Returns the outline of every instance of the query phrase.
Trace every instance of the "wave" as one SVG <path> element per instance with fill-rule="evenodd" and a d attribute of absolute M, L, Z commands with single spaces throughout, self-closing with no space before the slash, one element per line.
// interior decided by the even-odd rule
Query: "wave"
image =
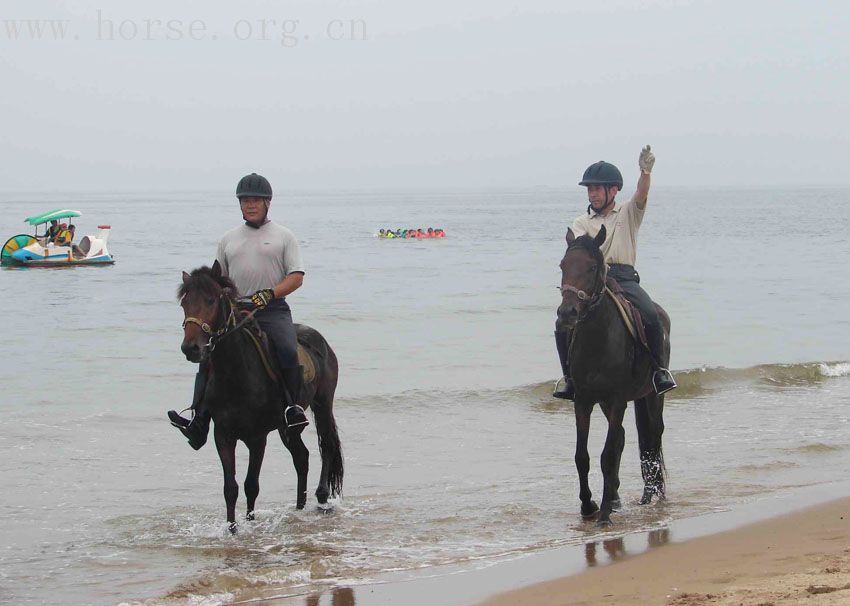
<path fill-rule="evenodd" d="M 815 386 L 831 378 L 850 376 L 850 362 L 812 362 L 789 364 L 763 364 L 745 368 L 705 367 L 681 371 L 674 373 L 680 388 L 669 394 L 672 398 L 697 397 L 721 387 L 727 387 L 730 383 L 739 384 L 752 384 L 764 387 L 798 387 Z"/>
<path fill-rule="evenodd" d="M 827 361 L 786 364 L 763 364 L 745 368 L 703 367 L 672 372 L 678 384 L 678 389 L 667 393 L 666 400 L 676 400 L 698 398 L 734 386 L 750 385 L 761 389 L 777 389 L 815 387 L 832 379 L 850 376 L 850 361 Z M 408 402 L 411 406 L 456 404 L 458 400 L 468 398 L 489 400 L 495 403 L 528 399 L 536 401 L 548 412 L 558 412 L 572 404 L 559 400 L 554 400 L 551 395 L 555 382 L 554 378 L 544 382 L 499 389 L 419 389 L 390 394 L 343 396 L 336 398 L 341 402 L 356 406 L 372 405 L 404 407 Z"/>
<path fill-rule="evenodd" d="M 785 449 L 785 451 L 791 453 L 814 454 L 827 454 L 841 451 L 846 449 L 846 447 L 841 445 L 826 444 L 819 442 L 814 442 L 791 448 Z"/>

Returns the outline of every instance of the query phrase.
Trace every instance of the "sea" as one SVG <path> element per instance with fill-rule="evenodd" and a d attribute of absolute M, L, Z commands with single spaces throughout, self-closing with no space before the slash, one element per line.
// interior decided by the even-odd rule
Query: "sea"
<path fill-rule="evenodd" d="M 78 238 L 108 223 L 114 266 L 0 270 L 4 306 L 0 336 L 0 604 L 207 606 L 244 603 L 330 604 L 370 603 L 364 587 L 480 568 L 556 548 L 585 545 L 603 536 L 662 530 L 678 520 L 706 517 L 793 491 L 823 490 L 850 479 L 850 330 L 848 264 L 850 260 L 850 188 L 653 188 L 640 234 L 637 266 L 645 290 L 668 311 L 672 321 L 672 368 L 680 387 L 666 397 L 664 447 L 668 476 L 668 500 L 640 507 L 641 484 L 633 410 L 629 406 L 620 476 L 623 505 L 609 530 L 581 520 L 574 462 L 575 429 L 571 404 L 550 397 L 559 368 L 552 336 L 566 228 L 587 206 L 582 189 L 380 191 L 292 191 L 276 195 L 269 216 L 298 235 L 307 270 L 303 287 L 288 297 L 295 320 L 320 330 L 341 361 L 334 409 L 347 465 L 343 495 L 321 510 L 313 499 L 320 464 L 314 424 L 303 432 L 311 457 L 307 509 L 295 510 L 296 480 L 289 454 L 274 434 L 269 438 L 255 522 L 241 521 L 235 535 L 227 531 L 220 464 L 213 444 L 194 452 L 166 419 L 166 410 L 188 407 L 196 368 L 180 353 L 182 312 L 175 298 L 182 272 L 212 263 L 220 235 L 241 222 L 238 204 L 230 192 L 0 194 L 0 237 L 30 232 L 24 217 L 55 208 L 78 209 Z M 607 424 L 597 408 L 591 425 L 591 489 L 601 498 L 599 460 Z M 448 237 L 431 240 L 385 240 L 375 237 L 379 229 L 442 227 Z M 236 470 L 241 485 L 248 451 L 240 445 Z M 245 516 L 242 495 L 236 513 Z"/>

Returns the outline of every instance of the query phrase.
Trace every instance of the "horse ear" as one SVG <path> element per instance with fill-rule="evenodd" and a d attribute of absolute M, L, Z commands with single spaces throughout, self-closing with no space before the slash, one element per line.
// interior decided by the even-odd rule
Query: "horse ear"
<path fill-rule="evenodd" d="M 190 281 L 191 277 L 190 276 L 187 272 L 183 271 L 182 274 L 182 279 L 184 284 L 186 284 Z"/>
<path fill-rule="evenodd" d="M 598 247 L 601 247 L 604 242 L 605 242 L 607 235 L 606 229 L 605 225 L 602 225 L 597 235 L 594 240 L 594 244 Z"/>
<path fill-rule="evenodd" d="M 220 263 L 216 258 L 212 266 L 211 274 L 214 279 L 217 280 L 221 277 L 222 273 L 222 269 Z"/>
<path fill-rule="evenodd" d="M 566 241 L 568 245 L 568 247 L 573 245 L 576 239 L 574 234 L 571 228 L 568 228 L 568 230 L 566 234 Z"/>

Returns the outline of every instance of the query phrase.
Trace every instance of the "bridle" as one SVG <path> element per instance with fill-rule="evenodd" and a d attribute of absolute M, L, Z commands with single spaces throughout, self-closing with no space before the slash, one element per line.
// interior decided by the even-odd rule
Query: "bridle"
<path fill-rule="evenodd" d="M 578 315 L 576 323 L 582 322 L 601 302 L 604 296 L 607 273 L 607 265 L 603 262 L 601 271 L 597 270 L 594 282 L 593 289 L 590 294 L 585 291 L 567 283 L 563 283 L 558 287 L 563 297 L 568 292 L 574 293 L 580 301 L 586 303 L 583 309 Z"/>
<path fill-rule="evenodd" d="M 258 308 L 246 313 L 242 319 L 237 322 L 236 317 L 236 309 L 231 299 L 226 296 L 226 292 L 222 291 L 219 295 L 220 312 L 227 314 L 227 319 L 221 328 L 216 331 L 206 322 L 197 318 L 190 316 L 185 317 L 181 325 L 185 330 L 186 324 L 194 324 L 200 327 L 201 331 L 209 337 L 208 341 L 204 346 L 211 353 L 222 340 L 235 332 L 252 320 Z"/>

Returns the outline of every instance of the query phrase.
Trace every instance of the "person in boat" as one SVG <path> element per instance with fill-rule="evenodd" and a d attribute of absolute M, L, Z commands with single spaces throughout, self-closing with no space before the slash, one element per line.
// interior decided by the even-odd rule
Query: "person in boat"
<path fill-rule="evenodd" d="M 70 246 L 73 239 L 73 231 L 75 228 L 72 224 L 69 228 L 68 224 L 62 223 L 52 241 L 55 246 Z"/>
<path fill-rule="evenodd" d="M 254 317 L 271 342 L 273 353 L 277 356 L 282 377 L 289 395 L 284 404 L 284 417 L 287 428 L 304 428 L 308 423 L 303 407 L 299 404 L 303 383 L 303 367 L 298 364 L 296 332 L 286 297 L 302 286 L 305 271 L 297 238 L 287 227 L 271 221 L 268 217 L 273 192 L 269 180 L 253 172 L 239 180 L 236 191 L 244 224 L 225 233 L 218 246 L 216 258 L 222 268 L 222 273 L 232 279 L 239 293 L 254 293 L 249 297 L 257 310 Z M 180 430 L 195 450 L 201 448 L 206 441 L 209 429 L 210 414 L 202 405 L 209 370 L 206 363 L 201 365 L 197 374 L 191 408 L 194 412 L 192 420 L 186 419 L 173 410 L 167 412 L 172 424 Z"/>
<path fill-rule="evenodd" d="M 664 393 L 677 387 L 670 371 L 660 365 L 663 355 L 663 329 L 654 303 L 640 285 L 640 277 L 635 269 L 637 236 L 645 213 L 655 157 L 649 145 L 640 151 L 639 160 L 640 175 L 635 193 L 629 201 L 621 204 L 614 199 L 623 186 L 623 178 L 617 167 L 603 160 L 587 168 L 579 185 L 587 187 L 589 205 L 586 213 L 575 219 L 570 229 L 575 237 L 587 234 L 594 238 L 604 224 L 608 235 L 600 249 L 608 266 L 608 275 L 616 280 L 629 300 L 639 311 L 644 322 L 651 356 L 655 368 L 652 382 L 658 394 Z M 557 398 L 575 400 L 575 386 L 571 378 L 568 358 L 571 333 L 556 320 L 555 341 L 564 377 L 556 384 L 553 396 Z"/>
<path fill-rule="evenodd" d="M 379 238 L 383 238 L 387 237 L 387 235 L 384 229 L 380 229 L 379 232 L 378 236 Z"/>
<path fill-rule="evenodd" d="M 60 229 L 60 225 L 58 220 L 51 220 L 48 228 L 45 233 L 44 240 L 45 245 L 53 242 L 56 237 L 59 233 Z"/>
<path fill-rule="evenodd" d="M 85 255 L 81 249 L 77 245 L 72 242 L 75 236 L 75 230 L 76 228 L 74 224 L 69 224 L 68 229 L 70 233 L 70 237 L 69 241 L 67 245 L 71 247 L 73 255 L 78 258 L 84 257 Z"/>

